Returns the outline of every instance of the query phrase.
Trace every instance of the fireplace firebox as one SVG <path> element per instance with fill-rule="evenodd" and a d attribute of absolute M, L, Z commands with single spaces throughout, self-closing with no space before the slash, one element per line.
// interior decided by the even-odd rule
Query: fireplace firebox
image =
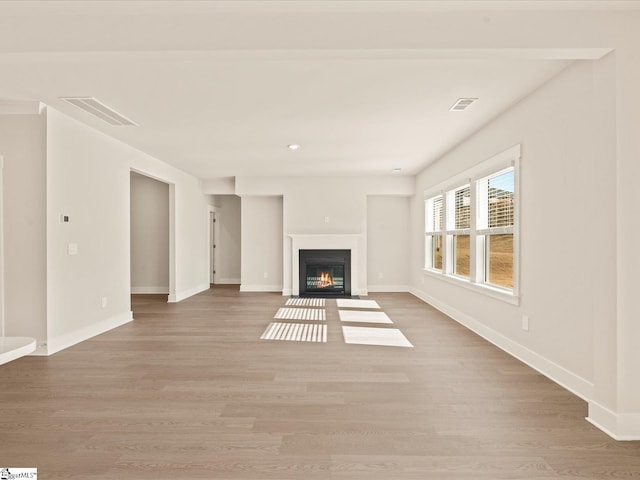
<path fill-rule="evenodd" d="M 351 296 L 351 250 L 304 250 L 300 249 L 299 254 L 299 296 Z"/>

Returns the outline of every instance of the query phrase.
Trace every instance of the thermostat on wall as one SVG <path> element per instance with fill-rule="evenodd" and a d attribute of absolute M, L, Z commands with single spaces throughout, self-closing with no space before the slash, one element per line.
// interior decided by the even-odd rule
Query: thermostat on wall
<path fill-rule="evenodd" d="M 70 222 L 70 218 L 68 215 L 60 214 L 59 218 L 59 222 L 62 223 L 68 223 Z"/>

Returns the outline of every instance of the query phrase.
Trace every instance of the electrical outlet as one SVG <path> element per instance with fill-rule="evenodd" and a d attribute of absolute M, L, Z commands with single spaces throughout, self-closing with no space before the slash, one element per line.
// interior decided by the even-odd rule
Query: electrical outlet
<path fill-rule="evenodd" d="M 384 276 L 383 272 L 379 272 L 378 277 L 379 275 L 379 279 L 383 279 L 384 277 Z"/>
<path fill-rule="evenodd" d="M 523 315 L 522 318 L 522 329 L 525 331 L 529 331 L 529 318 L 527 315 Z"/>
<path fill-rule="evenodd" d="M 268 278 L 268 272 L 265 271 L 263 274 L 263 275 L 265 279 Z"/>
<path fill-rule="evenodd" d="M 101 302 L 102 308 L 106 308 L 108 304 L 108 302 L 107 297 L 102 297 Z"/>
<path fill-rule="evenodd" d="M 324 218 L 324 222 L 327 224 L 330 223 L 330 218 L 329 216 L 325 216 Z"/>

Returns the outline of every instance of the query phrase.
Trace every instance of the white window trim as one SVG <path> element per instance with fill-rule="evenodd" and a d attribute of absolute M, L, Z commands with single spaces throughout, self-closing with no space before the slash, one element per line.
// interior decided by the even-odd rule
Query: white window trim
<path fill-rule="evenodd" d="M 427 225 L 427 215 L 425 210 L 425 228 L 424 247 L 425 254 L 424 265 L 424 269 L 439 273 L 440 275 L 444 270 L 433 267 L 433 248 L 432 237 L 439 236 L 442 238 L 444 230 L 444 224 L 446 216 L 444 212 L 442 214 L 442 223 L 443 223 L 437 231 L 433 225 Z M 432 204 L 427 207 L 427 202 L 432 201 L 441 196 L 442 208 L 445 206 L 444 197 L 441 193 L 437 193 L 425 199 L 424 203 L 426 208 L 432 208 Z M 446 254 L 445 249 L 444 242 L 441 241 L 441 255 Z M 429 253 L 429 258 L 426 257 L 428 249 Z M 432 266 L 427 266 L 427 262 L 431 265 Z M 443 268 L 444 266 L 444 256 L 443 258 Z"/>
<path fill-rule="evenodd" d="M 476 222 L 473 220 L 469 230 L 472 240 L 470 247 L 471 253 L 470 278 L 459 276 L 453 273 L 447 250 L 447 239 L 450 232 L 458 232 L 458 230 L 447 230 L 447 220 L 445 216 L 443 231 L 439 232 L 443 237 L 443 270 L 427 268 L 425 258 L 424 273 L 430 276 L 518 306 L 520 299 L 520 174 L 521 145 L 518 144 L 472 167 L 464 172 L 426 190 L 424 194 L 425 204 L 427 199 L 442 195 L 445 213 L 447 209 L 447 192 L 457 189 L 466 184 L 471 185 L 471 197 L 476 199 L 476 182 L 481 179 L 493 175 L 506 168 L 514 167 L 514 227 L 495 227 L 491 229 L 476 229 Z M 484 282 L 477 282 L 478 276 L 477 237 L 489 232 L 494 233 L 513 233 L 514 250 L 513 273 L 513 289 L 506 289 Z M 472 218 L 476 218 L 477 201 L 472 201 Z M 425 243 L 428 234 L 425 230 Z"/>
<path fill-rule="evenodd" d="M 424 268 L 423 273 L 429 276 L 446 282 L 475 292 L 514 305 L 519 305 L 520 297 L 502 289 L 489 284 L 472 283 L 468 278 L 454 275 L 443 274 L 439 270 L 425 269 Z"/>
<path fill-rule="evenodd" d="M 456 219 L 455 212 L 455 192 L 468 187 L 471 195 L 471 188 L 472 180 L 468 179 L 465 183 L 447 191 L 444 196 L 444 206 L 445 216 L 444 220 L 445 228 L 443 233 L 444 237 L 445 250 L 447 254 L 446 261 L 443 261 L 443 272 L 446 268 L 446 274 L 460 279 L 469 280 L 472 276 L 466 277 L 455 272 L 455 267 L 456 261 L 454 257 L 456 252 L 455 249 L 455 242 L 454 237 L 458 235 L 471 235 L 471 228 L 457 229 L 455 226 Z M 452 224 L 448 223 L 452 220 Z"/>

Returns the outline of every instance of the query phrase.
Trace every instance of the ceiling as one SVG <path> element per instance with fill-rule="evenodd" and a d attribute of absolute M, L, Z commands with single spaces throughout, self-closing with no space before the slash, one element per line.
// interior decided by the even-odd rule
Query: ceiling
<path fill-rule="evenodd" d="M 424 8 L 444 8 L 442 2 L 105 2 L 0 2 L 0 100 L 40 101 L 199 178 L 253 175 L 388 175 L 393 168 L 402 168 L 401 174 L 414 174 L 565 68 L 573 59 L 534 55 L 506 55 L 483 50 L 461 49 L 445 52 L 439 49 L 417 48 L 401 36 L 403 27 L 417 14 L 430 15 Z M 93 96 L 139 125 L 131 127 L 112 127 L 58 99 L 71 96 Z M 361 33 L 353 22 L 369 7 L 380 30 Z M 480 98 L 465 112 L 449 112 L 449 107 L 460 97 Z M 347 36 L 340 22 L 349 23 L 352 34 Z M 404 9 L 402 20 L 387 17 Z M 300 144 L 298 151 L 287 149 L 288 144 Z M 344 13 L 345 5 L 355 10 Z"/>

